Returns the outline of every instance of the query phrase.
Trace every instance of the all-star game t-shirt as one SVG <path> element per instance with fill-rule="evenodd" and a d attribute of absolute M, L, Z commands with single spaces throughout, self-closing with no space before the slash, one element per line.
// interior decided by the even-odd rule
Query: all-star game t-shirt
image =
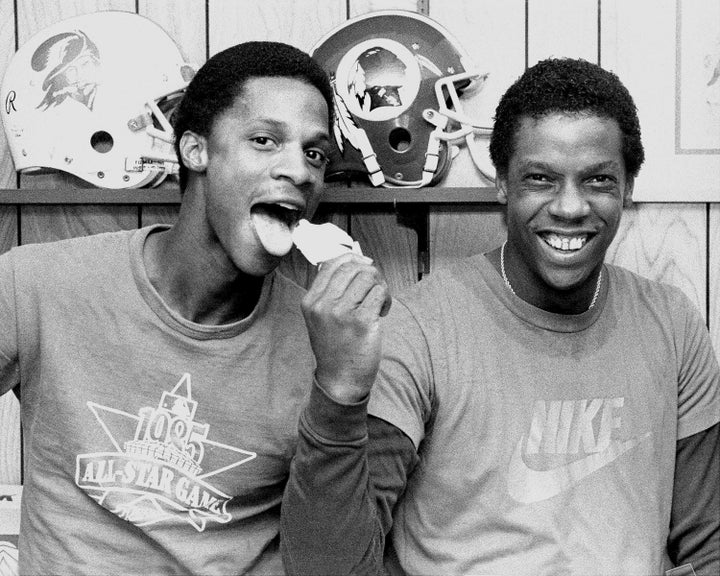
<path fill-rule="evenodd" d="M 16 248 L 0 258 L 0 393 L 20 384 L 25 466 L 19 551 L 21 574 L 283 574 L 277 543 L 280 503 L 295 447 L 299 408 L 312 382 L 314 363 L 299 305 L 303 290 L 277 272 L 267 276 L 257 307 L 249 317 L 232 325 L 208 326 L 187 322 L 166 306 L 148 280 L 141 256 L 145 239 L 156 227 Z"/>

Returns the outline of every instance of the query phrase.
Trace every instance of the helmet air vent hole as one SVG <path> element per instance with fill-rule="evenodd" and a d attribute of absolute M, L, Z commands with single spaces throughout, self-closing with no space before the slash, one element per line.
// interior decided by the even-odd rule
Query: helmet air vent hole
<path fill-rule="evenodd" d="M 106 153 L 112 150 L 114 145 L 114 141 L 112 137 L 108 132 L 104 131 L 98 131 L 93 134 L 90 141 L 92 148 L 96 151 L 100 153 Z"/>
<path fill-rule="evenodd" d="M 412 137 L 407 129 L 400 127 L 396 127 L 389 133 L 389 144 L 394 150 L 401 153 L 407 151 L 411 146 Z"/>

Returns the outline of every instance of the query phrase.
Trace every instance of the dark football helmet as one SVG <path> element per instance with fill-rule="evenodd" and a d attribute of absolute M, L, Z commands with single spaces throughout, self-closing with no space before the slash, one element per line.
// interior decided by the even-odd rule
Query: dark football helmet
<path fill-rule="evenodd" d="M 481 87 L 487 75 L 480 74 L 471 64 L 468 56 L 444 28 L 427 16 L 405 11 L 377 11 L 351 19 L 331 31 L 316 43 L 310 53 L 327 71 L 334 87 L 335 113 L 334 148 L 331 153 L 326 173 L 327 180 L 348 178 L 362 174 L 375 186 L 419 187 L 435 185 L 446 173 L 453 157 L 452 144 L 464 142 L 468 147 L 475 164 L 488 179 L 493 179 L 487 158 L 487 142 L 491 129 L 474 121 L 462 110 L 461 95 Z"/>

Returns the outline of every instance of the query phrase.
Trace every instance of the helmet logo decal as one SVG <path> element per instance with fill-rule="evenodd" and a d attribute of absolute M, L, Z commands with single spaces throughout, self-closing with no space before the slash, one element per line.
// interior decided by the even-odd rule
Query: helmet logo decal
<path fill-rule="evenodd" d="M 98 84 L 97 80 L 100 54 L 97 47 L 84 32 L 78 30 L 54 35 L 43 42 L 35 51 L 31 60 L 32 69 L 37 72 L 48 70 L 42 85 L 45 95 L 37 107 L 46 110 L 51 107 L 60 105 L 69 97 L 92 110 Z"/>
<path fill-rule="evenodd" d="M 399 90 L 405 83 L 405 71 L 406 67 L 400 59 L 387 49 L 380 47 L 376 47 L 364 52 L 356 61 L 354 73 L 348 90 L 358 101 L 362 110 L 369 112 L 381 106 L 403 106 Z"/>
<path fill-rule="evenodd" d="M 5 107 L 6 114 L 10 114 L 11 111 L 17 112 L 15 107 L 14 102 L 16 98 L 16 93 L 14 90 L 10 90 L 6 96 Z"/>
<path fill-rule="evenodd" d="M 417 59 L 406 47 L 396 41 L 385 38 L 377 38 L 361 42 L 348 51 L 338 65 L 335 76 L 336 89 L 339 97 L 343 100 L 352 114 L 368 120 L 381 121 L 397 117 L 408 109 L 416 97 L 420 87 L 421 71 Z"/>

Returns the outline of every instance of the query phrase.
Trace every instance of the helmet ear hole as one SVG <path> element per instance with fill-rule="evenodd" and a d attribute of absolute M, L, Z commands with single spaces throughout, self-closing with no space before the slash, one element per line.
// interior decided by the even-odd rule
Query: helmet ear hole
<path fill-rule="evenodd" d="M 90 143 L 92 148 L 96 151 L 103 154 L 111 151 L 114 145 L 114 141 L 112 137 L 108 132 L 104 131 L 97 131 L 91 136 Z"/>
<path fill-rule="evenodd" d="M 409 150 L 412 144 L 412 137 L 410 133 L 407 129 L 401 127 L 397 127 L 392 129 L 389 135 L 389 144 L 395 151 L 401 153 Z"/>

